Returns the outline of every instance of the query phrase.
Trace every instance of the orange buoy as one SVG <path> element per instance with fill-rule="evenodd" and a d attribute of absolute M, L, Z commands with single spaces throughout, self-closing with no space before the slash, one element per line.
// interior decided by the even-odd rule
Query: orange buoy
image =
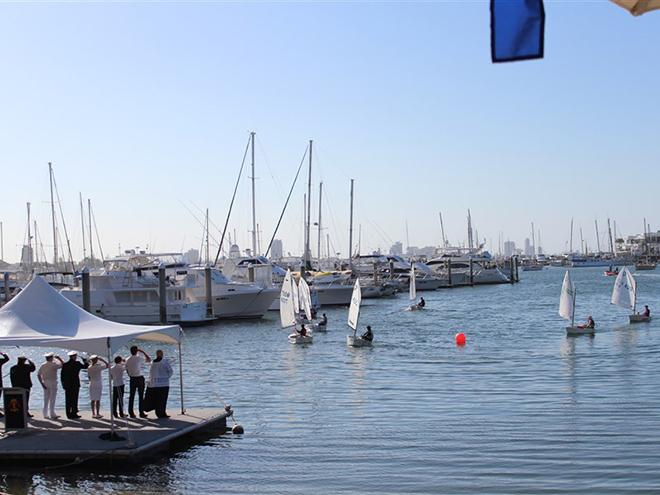
<path fill-rule="evenodd" d="M 460 346 L 464 346 L 466 343 L 466 337 L 464 333 L 460 332 L 455 335 L 455 339 L 456 345 Z"/>

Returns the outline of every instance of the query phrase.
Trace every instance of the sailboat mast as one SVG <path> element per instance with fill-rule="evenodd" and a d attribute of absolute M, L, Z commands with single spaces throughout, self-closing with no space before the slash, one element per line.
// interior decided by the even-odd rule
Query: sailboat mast
<path fill-rule="evenodd" d="M 33 256 L 32 252 L 32 246 L 31 223 L 31 204 L 29 201 L 27 204 L 27 229 L 28 245 L 27 258 L 26 263 L 30 271 L 32 267 L 32 260 Z"/>
<path fill-rule="evenodd" d="M 439 215 L 441 230 L 443 244 L 443 248 L 447 246 L 447 242 L 445 234 L 444 226 L 443 221 L 442 214 L 443 213 L 439 212 Z"/>
<path fill-rule="evenodd" d="M 36 219 L 33 223 L 34 227 L 34 249 L 32 257 L 33 257 L 33 261 L 37 266 L 39 262 L 38 255 L 38 242 L 37 227 L 37 223 Z"/>
<path fill-rule="evenodd" d="M 569 253 L 572 253 L 573 251 L 573 218 L 571 218 L 570 231 L 570 236 Z"/>
<path fill-rule="evenodd" d="M 53 245 L 54 263 L 55 269 L 57 268 L 58 260 L 57 230 L 56 224 L 56 220 L 54 203 L 53 182 L 53 178 L 52 163 L 50 162 L 48 163 L 49 169 L 50 192 L 51 202 L 51 214 L 52 218 L 53 238 Z"/>
<path fill-rule="evenodd" d="M 536 254 L 535 235 L 534 223 L 532 222 L 531 223 L 532 244 L 532 256 L 534 257 Z"/>
<path fill-rule="evenodd" d="M 207 207 L 206 212 L 206 237 L 205 241 L 206 245 L 206 258 L 205 262 L 208 266 L 210 260 L 209 257 L 209 212 Z"/>
<path fill-rule="evenodd" d="M 83 258 L 83 262 L 86 257 L 86 249 L 85 230 L 84 215 L 84 211 L 82 195 L 83 194 L 79 193 L 80 213 L 81 220 L 82 240 Z M 91 243 L 91 239 L 90 237 L 90 241 Z"/>
<path fill-rule="evenodd" d="M 575 315 L 576 299 L 576 295 L 577 291 L 574 287 L 573 292 L 573 305 L 571 317 L 571 326 L 574 326 L 575 322 L 574 319 Z"/>
<path fill-rule="evenodd" d="M 319 265 L 320 269 L 321 257 L 321 244 L 322 222 L 322 200 L 323 182 L 321 181 L 319 185 L 319 198 L 318 221 L 318 230 L 317 253 Z"/>
<path fill-rule="evenodd" d="M 349 232 L 349 248 L 348 253 L 349 263 L 349 267 L 352 271 L 352 253 L 353 231 L 353 211 L 354 189 L 354 179 L 351 179 L 350 196 L 350 209 Z"/>
<path fill-rule="evenodd" d="M 600 240 L 598 228 L 597 219 L 595 219 L 595 228 L 596 238 L 597 244 L 598 254 L 601 255 Z"/>
<path fill-rule="evenodd" d="M 255 133 L 254 131 L 250 133 L 251 139 L 251 177 L 252 199 L 252 255 L 257 257 L 256 222 L 256 210 L 255 187 Z"/>
<path fill-rule="evenodd" d="M 311 232 L 310 228 L 311 220 L 311 196 L 312 174 L 313 140 L 309 139 L 309 156 L 308 179 L 307 206 L 306 232 L 305 253 L 305 264 L 306 268 L 310 268 L 311 263 L 310 250 L 310 242 Z"/>
<path fill-rule="evenodd" d="M 92 223 L 92 218 L 91 199 L 88 198 L 88 210 L 89 230 L 89 234 L 90 256 L 90 264 L 92 264 L 92 266 L 94 261 L 93 248 Z"/>
<path fill-rule="evenodd" d="M 611 225 L 610 218 L 607 219 L 608 232 L 609 246 L 609 250 L 612 255 L 614 255 L 614 245 L 613 241 Z"/>
<path fill-rule="evenodd" d="M 473 237 L 472 233 L 471 216 L 469 208 L 468 210 L 468 215 L 467 219 L 468 223 L 468 247 L 471 251 L 473 247 Z"/>

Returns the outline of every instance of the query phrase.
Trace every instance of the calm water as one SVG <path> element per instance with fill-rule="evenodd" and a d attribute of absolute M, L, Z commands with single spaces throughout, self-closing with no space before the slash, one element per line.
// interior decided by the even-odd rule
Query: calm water
<path fill-rule="evenodd" d="M 294 493 L 640 493 L 660 490 L 660 321 L 628 327 L 626 311 L 608 304 L 614 278 L 602 277 L 602 269 L 575 269 L 572 276 L 578 289 L 577 311 L 581 319 L 592 313 L 601 332 L 594 337 L 567 338 L 557 312 L 563 269 L 550 270 L 521 273 L 521 284 L 426 292 L 427 311 L 403 312 L 407 298 L 364 302 L 360 325 L 372 324 L 376 338 L 372 349 L 350 349 L 345 346 L 347 309 L 327 309 L 330 322 L 328 334 L 316 334 L 314 344 L 306 347 L 290 345 L 274 316 L 258 323 L 226 323 L 187 331 L 184 352 L 188 406 L 212 406 L 231 402 L 246 433 L 243 437 L 227 435 L 188 449 L 165 461 L 126 473 L 101 471 L 4 471 L 0 488 L 13 493 L 107 492 Z M 660 272 L 637 276 L 641 302 L 660 312 Z M 467 346 L 459 349 L 453 344 L 456 331 L 467 333 Z M 170 407 L 175 410 L 178 394 L 170 399 Z M 35 410 L 42 398 L 36 396 L 33 403 Z"/>

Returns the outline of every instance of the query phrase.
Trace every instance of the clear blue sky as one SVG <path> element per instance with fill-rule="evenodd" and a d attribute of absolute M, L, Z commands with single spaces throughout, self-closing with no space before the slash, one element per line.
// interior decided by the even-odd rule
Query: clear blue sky
<path fill-rule="evenodd" d="M 223 223 L 249 131 L 257 131 L 257 210 L 263 245 L 271 233 L 308 139 L 315 139 L 314 217 L 317 213 L 317 182 L 322 179 L 327 193 L 324 215 L 335 251 L 347 252 L 349 179 L 356 179 L 356 225 L 362 225 L 362 252 L 405 239 L 405 223 L 408 219 L 410 244 L 420 246 L 440 243 L 438 212 L 442 210 L 450 242 L 465 242 L 465 211 L 470 207 L 479 235 L 497 242 L 498 232 L 520 244 L 529 234 L 531 220 L 541 229 L 545 251 L 564 250 L 571 216 L 593 246 L 593 220 L 597 217 L 604 232 L 606 217 L 614 217 L 624 235 L 641 231 L 644 215 L 655 229 L 660 205 L 658 153 L 660 11 L 636 18 L 606 0 L 586 2 L 547 2 L 546 59 L 539 61 L 494 65 L 490 63 L 488 2 L 368 3 L 162 3 L 0 3 L 0 174 L 6 259 L 17 260 L 25 235 L 25 202 L 31 201 L 47 253 L 51 252 L 47 163 L 52 160 L 76 258 L 81 253 L 78 193 L 92 198 L 106 255 L 134 245 L 168 251 L 200 246 L 201 227 L 186 209 L 209 208 L 215 224 Z M 280 233 L 286 252 L 299 253 L 302 247 L 302 203 L 306 177 L 302 177 Z M 231 227 L 243 248 L 248 246 L 250 222 L 249 182 L 242 182 Z"/>

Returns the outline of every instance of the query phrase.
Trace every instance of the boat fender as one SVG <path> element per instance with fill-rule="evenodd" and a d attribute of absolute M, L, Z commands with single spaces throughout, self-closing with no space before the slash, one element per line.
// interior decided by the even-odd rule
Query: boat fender
<path fill-rule="evenodd" d="M 239 424 L 235 424 L 232 428 L 232 433 L 235 434 L 243 434 L 244 432 L 244 428 Z"/>

